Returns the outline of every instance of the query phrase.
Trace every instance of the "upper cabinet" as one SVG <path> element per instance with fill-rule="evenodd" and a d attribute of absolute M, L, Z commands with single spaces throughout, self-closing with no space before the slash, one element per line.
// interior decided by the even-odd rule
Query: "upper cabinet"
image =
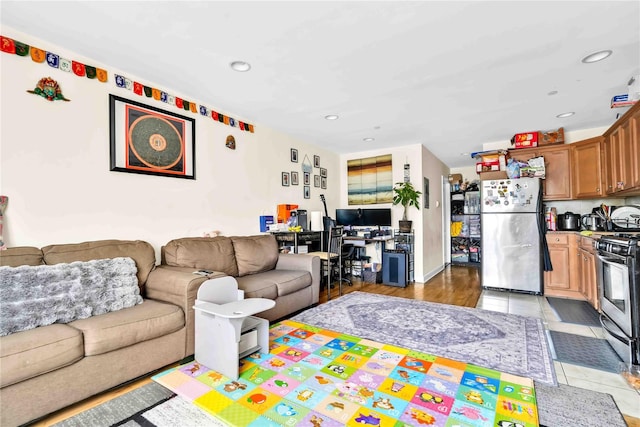
<path fill-rule="evenodd" d="M 570 144 L 559 144 L 561 145 L 546 146 L 529 149 L 524 149 L 510 150 L 510 156 L 518 160 L 525 162 L 531 158 L 536 157 L 543 156 L 545 163 L 545 178 L 543 181 L 543 200 L 568 200 L 572 199 L 571 174 L 572 153 Z"/>
<path fill-rule="evenodd" d="M 572 154 L 572 168 L 573 174 L 572 178 L 573 192 L 574 199 L 589 198 L 598 198 L 604 195 L 605 191 L 603 181 L 603 163 L 602 159 L 603 155 L 602 151 L 603 147 L 602 142 L 604 138 L 601 136 L 571 144 Z"/>
<path fill-rule="evenodd" d="M 605 194 L 610 195 L 631 195 L 640 194 L 640 103 L 637 103 L 604 133 L 603 147 Z"/>

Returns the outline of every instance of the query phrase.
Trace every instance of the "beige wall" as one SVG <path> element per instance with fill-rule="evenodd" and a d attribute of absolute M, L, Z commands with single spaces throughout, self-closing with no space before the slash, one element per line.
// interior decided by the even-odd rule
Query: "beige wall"
<path fill-rule="evenodd" d="M 190 113 L 115 86 L 113 73 L 118 73 L 152 86 L 157 84 L 123 70 L 118 70 L 4 26 L 3 35 L 109 71 L 109 81 L 104 83 L 54 69 L 43 63 L 35 63 L 30 58 L 2 53 L 0 60 L 0 106 L 1 110 L 0 143 L 0 194 L 9 196 L 3 235 L 7 246 L 34 246 L 110 238 L 147 240 L 157 249 L 173 237 L 200 236 L 204 231 L 219 230 L 226 235 L 259 233 L 259 215 L 276 214 L 276 205 L 282 203 L 296 204 L 309 211 L 322 210 L 321 193 L 326 193 L 328 205 L 335 206 L 341 183 L 339 177 L 339 156 L 294 138 L 197 98 L 194 94 L 173 93 L 255 125 L 254 134 L 215 122 L 210 118 Z M 114 94 L 173 112 L 196 118 L 196 181 L 109 171 L 109 94 Z M 311 199 L 303 199 L 301 162 L 306 154 L 312 160 L 314 154 L 321 157 L 321 166 L 328 169 L 328 188 L 324 190 L 311 186 Z M 57 101 L 51 102 L 28 92 L 46 75 L 56 79 L 69 102 Z M 300 171 L 300 186 L 281 187 L 281 171 Z M 237 148 L 234 152 L 224 147 L 227 135 L 235 135 Z M 290 162 L 290 148 L 298 148 L 300 163 Z M 172 87 L 156 86 L 172 93 Z M 207 94 L 212 88 L 202 88 Z"/>

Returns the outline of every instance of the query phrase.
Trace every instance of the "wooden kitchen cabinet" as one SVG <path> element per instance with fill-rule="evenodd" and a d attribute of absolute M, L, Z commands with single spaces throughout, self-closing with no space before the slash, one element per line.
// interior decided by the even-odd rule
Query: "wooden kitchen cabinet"
<path fill-rule="evenodd" d="M 600 136 L 571 144 L 572 152 L 572 173 L 573 199 L 594 198 L 600 197 L 605 194 L 603 182 L 603 164 L 602 159 L 603 137 Z"/>
<path fill-rule="evenodd" d="M 572 200 L 571 174 L 572 160 L 572 148 L 570 144 L 558 144 L 560 145 L 538 147 L 531 149 L 527 149 L 509 150 L 510 157 L 525 162 L 531 158 L 536 157 L 543 156 L 545 163 L 545 179 L 542 180 L 543 186 L 543 200 Z"/>
<path fill-rule="evenodd" d="M 631 195 L 640 194 L 640 102 L 628 111 L 605 132 L 603 144 L 605 193 L 609 195 Z"/>
<path fill-rule="evenodd" d="M 596 275 L 597 274 L 596 267 L 595 250 L 593 245 L 594 240 L 589 237 L 580 236 L 580 241 L 577 253 L 578 261 L 578 268 L 579 272 L 578 276 L 580 281 L 579 287 L 586 300 L 597 310 L 600 310 L 599 298 Z"/>
<path fill-rule="evenodd" d="M 580 282 L 579 277 L 577 250 L 578 250 L 578 244 L 577 235 L 573 233 L 555 233 L 551 232 L 546 234 L 546 238 L 553 270 L 544 272 L 544 295 L 549 296 L 562 297 L 576 299 L 585 299 L 579 287 Z"/>

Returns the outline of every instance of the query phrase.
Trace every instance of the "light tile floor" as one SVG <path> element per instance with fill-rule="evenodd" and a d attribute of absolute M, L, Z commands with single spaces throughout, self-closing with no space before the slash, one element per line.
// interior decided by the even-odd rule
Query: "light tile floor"
<path fill-rule="evenodd" d="M 579 325 L 561 322 L 552 309 L 544 296 L 539 296 L 488 290 L 484 290 L 475 308 L 541 318 L 546 329 L 580 335 L 599 338 L 604 338 L 602 328 Z M 631 388 L 621 375 L 561 362 L 554 361 L 555 370 L 558 382 L 581 388 L 607 393 L 612 395 L 622 413 L 633 417 L 640 418 L 640 394 Z"/>

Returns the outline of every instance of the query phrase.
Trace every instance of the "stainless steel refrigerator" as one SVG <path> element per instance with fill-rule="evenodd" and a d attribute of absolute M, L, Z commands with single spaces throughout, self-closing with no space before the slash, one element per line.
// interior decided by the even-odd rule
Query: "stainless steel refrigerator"
<path fill-rule="evenodd" d="M 482 246 L 481 283 L 483 288 L 523 292 L 541 295 L 543 287 L 543 251 L 544 225 L 542 211 L 541 183 L 539 178 L 522 178 L 481 181 L 481 224 Z"/>

